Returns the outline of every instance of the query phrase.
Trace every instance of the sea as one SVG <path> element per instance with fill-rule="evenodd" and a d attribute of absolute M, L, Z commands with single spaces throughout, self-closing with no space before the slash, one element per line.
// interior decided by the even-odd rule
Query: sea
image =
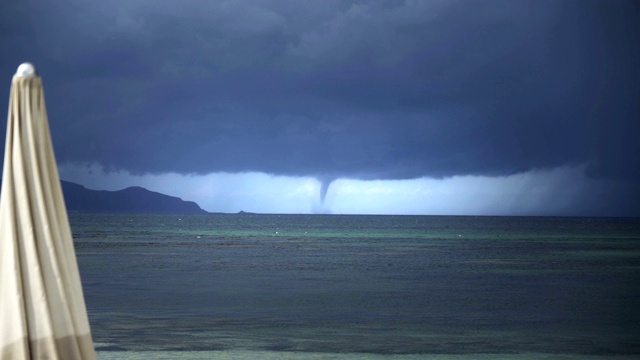
<path fill-rule="evenodd" d="M 92 333 L 99 359 L 572 359 L 640 359 L 640 218 L 312 215 L 220 214 L 192 215 L 88 214 L 70 213 L 70 220 Z"/>

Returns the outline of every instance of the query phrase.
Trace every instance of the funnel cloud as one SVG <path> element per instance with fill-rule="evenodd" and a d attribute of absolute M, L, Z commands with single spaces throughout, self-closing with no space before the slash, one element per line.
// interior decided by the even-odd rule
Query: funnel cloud
<path fill-rule="evenodd" d="M 325 204 L 325 202 L 328 191 L 334 179 L 330 178 L 322 178 L 320 179 L 319 179 L 321 187 L 320 188 L 320 203 L 323 207 Z"/>

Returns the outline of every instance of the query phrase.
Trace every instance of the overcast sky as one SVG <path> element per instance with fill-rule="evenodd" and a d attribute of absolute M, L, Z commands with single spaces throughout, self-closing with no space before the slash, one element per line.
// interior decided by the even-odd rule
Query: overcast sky
<path fill-rule="evenodd" d="M 637 1 L 585 0 L 300 1 L 118 0 L 25 0 L 0 2 L 0 97 L 8 101 L 11 77 L 21 62 L 33 62 L 43 79 L 52 136 L 62 178 L 95 189 L 115 190 L 136 185 L 198 202 L 206 211 L 308 213 L 583 215 L 640 216 L 640 5 Z"/>

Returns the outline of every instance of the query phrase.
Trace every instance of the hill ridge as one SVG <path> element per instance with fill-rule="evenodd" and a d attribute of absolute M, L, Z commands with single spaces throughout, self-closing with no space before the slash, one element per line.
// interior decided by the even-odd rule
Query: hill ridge
<path fill-rule="evenodd" d="M 103 213 L 147 213 L 168 214 L 172 213 L 177 214 L 204 214 L 209 213 L 204 210 L 196 203 L 192 201 L 185 201 L 178 197 L 172 196 L 149 190 L 140 186 L 131 186 L 124 189 L 114 191 L 106 190 L 95 190 L 89 189 L 82 185 L 64 180 L 61 180 L 61 184 L 67 209 L 70 212 Z"/>

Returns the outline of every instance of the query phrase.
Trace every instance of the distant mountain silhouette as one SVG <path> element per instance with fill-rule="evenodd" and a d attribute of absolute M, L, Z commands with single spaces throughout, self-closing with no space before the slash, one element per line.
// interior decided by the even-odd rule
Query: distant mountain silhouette
<path fill-rule="evenodd" d="M 117 191 L 101 191 L 88 189 L 81 185 L 66 181 L 61 181 L 62 188 L 64 195 L 67 211 L 72 212 L 103 213 L 150 213 L 203 214 L 208 213 L 199 207 L 195 202 L 189 201 L 184 201 L 179 198 L 147 190 L 141 187 L 131 187 Z"/>

